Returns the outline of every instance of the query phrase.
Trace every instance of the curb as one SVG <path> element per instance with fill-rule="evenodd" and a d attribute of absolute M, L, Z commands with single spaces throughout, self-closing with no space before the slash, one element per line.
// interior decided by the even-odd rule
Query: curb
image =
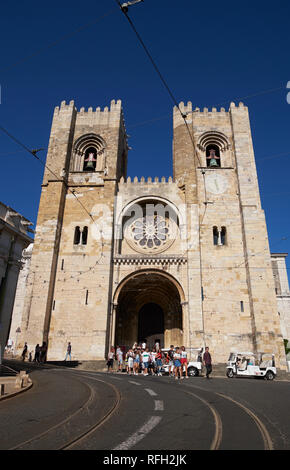
<path fill-rule="evenodd" d="M 1 396 L 0 398 L 0 402 L 7 399 L 12 398 L 18 395 L 27 391 L 33 386 L 33 382 L 30 383 L 30 384 L 23 388 L 15 392 L 10 393 L 5 396 Z"/>

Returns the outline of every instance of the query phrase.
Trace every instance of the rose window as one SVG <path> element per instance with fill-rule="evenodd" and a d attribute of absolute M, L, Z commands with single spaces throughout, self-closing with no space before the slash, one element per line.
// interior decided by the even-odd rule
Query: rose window
<path fill-rule="evenodd" d="M 162 251 L 167 248 L 174 241 L 174 237 L 172 235 L 172 228 L 169 219 L 156 215 L 136 219 L 131 223 L 127 229 L 126 238 L 129 243 L 134 249 L 151 252 Z"/>

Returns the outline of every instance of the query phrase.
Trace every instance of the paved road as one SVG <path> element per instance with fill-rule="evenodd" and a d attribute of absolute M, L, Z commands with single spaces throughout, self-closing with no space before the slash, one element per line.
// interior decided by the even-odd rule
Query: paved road
<path fill-rule="evenodd" d="M 270 382 L 262 380 L 214 378 L 207 380 L 201 377 L 178 381 L 168 377 L 149 377 L 99 373 L 67 369 L 55 368 L 34 370 L 30 374 L 34 384 L 30 390 L 16 397 L 0 402 L 0 449 L 83 449 L 156 450 L 257 449 L 290 449 L 290 427 L 288 413 L 290 406 L 289 382 Z"/>

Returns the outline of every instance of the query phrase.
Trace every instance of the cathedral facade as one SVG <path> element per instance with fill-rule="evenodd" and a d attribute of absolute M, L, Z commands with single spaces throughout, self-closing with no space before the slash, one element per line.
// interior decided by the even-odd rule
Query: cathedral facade
<path fill-rule="evenodd" d="M 20 348 L 26 340 L 31 346 L 46 341 L 48 345 L 48 360 L 63 360 L 68 340 L 72 343 L 73 357 L 79 360 L 103 360 L 111 346 L 131 347 L 133 343 L 146 339 L 149 347 L 157 338 L 165 349 L 172 344 L 189 348 L 209 346 L 216 363 L 225 363 L 231 350 L 275 353 L 277 366 L 285 369 L 285 358 L 265 218 L 261 205 L 247 106 L 231 104 L 229 110 L 192 109 L 191 102 L 173 109 L 173 178 L 132 178 L 126 176 L 128 145 L 121 102 L 112 100 L 110 107 L 77 110 L 73 101 L 55 108 L 43 182 L 33 251 L 19 341 Z"/>

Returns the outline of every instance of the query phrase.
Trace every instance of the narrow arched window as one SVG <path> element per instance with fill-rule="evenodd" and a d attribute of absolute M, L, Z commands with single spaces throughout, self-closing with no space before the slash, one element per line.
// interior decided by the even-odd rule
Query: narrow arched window
<path fill-rule="evenodd" d="M 206 148 L 206 163 L 208 168 L 216 168 L 221 166 L 220 157 L 220 151 L 219 146 L 211 144 L 213 145 L 208 145 Z"/>
<path fill-rule="evenodd" d="M 218 245 L 219 234 L 218 229 L 216 226 L 214 227 L 213 228 L 213 243 L 214 245 Z"/>
<path fill-rule="evenodd" d="M 89 227 L 85 226 L 82 231 L 82 245 L 86 245 L 87 243 L 88 232 L 88 228 Z"/>
<path fill-rule="evenodd" d="M 78 225 L 76 228 L 75 226 L 74 239 L 74 245 L 78 245 L 80 242 L 80 228 Z"/>
<path fill-rule="evenodd" d="M 221 227 L 221 244 L 224 245 L 226 244 L 226 227 Z"/>
<path fill-rule="evenodd" d="M 84 159 L 83 171 L 90 171 L 94 172 L 96 168 L 97 156 L 97 152 L 95 148 L 94 147 L 90 147 L 86 150 L 85 154 Z"/>

